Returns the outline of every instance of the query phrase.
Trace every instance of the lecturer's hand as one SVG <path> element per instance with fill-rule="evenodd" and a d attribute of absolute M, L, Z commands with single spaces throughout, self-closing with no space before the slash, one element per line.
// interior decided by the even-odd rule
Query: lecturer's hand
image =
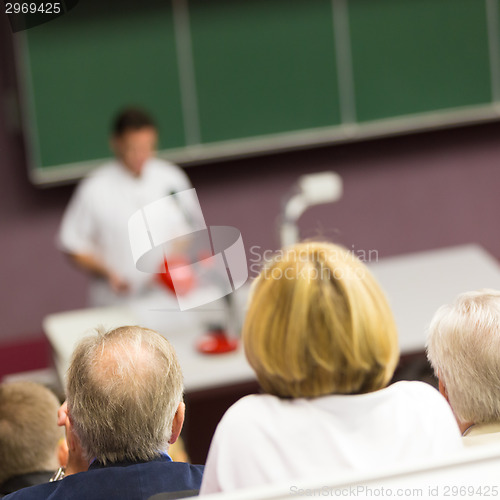
<path fill-rule="evenodd" d="M 127 293 L 130 289 L 129 283 L 110 269 L 96 256 L 92 254 L 80 253 L 67 253 L 72 262 L 82 269 L 95 275 L 105 278 L 108 282 L 110 287 L 115 293 L 120 294 Z"/>
<path fill-rule="evenodd" d="M 110 286 L 115 293 L 120 294 L 125 294 L 129 292 L 130 286 L 127 281 L 115 274 L 110 272 L 108 275 L 108 281 Z"/>

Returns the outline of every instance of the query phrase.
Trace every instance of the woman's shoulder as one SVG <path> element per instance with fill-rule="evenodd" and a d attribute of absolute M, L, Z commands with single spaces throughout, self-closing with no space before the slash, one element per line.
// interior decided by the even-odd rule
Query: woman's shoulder
<path fill-rule="evenodd" d="M 424 382 L 414 381 L 401 381 L 391 385 L 386 389 L 401 408 L 405 408 L 405 411 L 413 413 L 423 419 L 430 417 L 432 419 L 446 421 L 455 421 L 451 408 L 446 400 L 436 388 Z"/>
<path fill-rule="evenodd" d="M 223 416 L 218 426 L 218 431 L 229 433 L 233 431 L 238 432 L 242 429 L 247 429 L 246 432 L 259 434 L 263 429 L 267 432 L 271 430 L 278 432 L 282 421 L 297 418 L 297 410 L 294 404 L 294 400 L 284 399 L 268 394 L 255 394 L 243 397 L 231 406 Z"/>
<path fill-rule="evenodd" d="M 387 391 L 396 396 L 412 399 L 419 398 L 436 400 L 445 402 L 445 400 L 436 388 L 427 383 L 419 381 L 399 381 L 386 388 Z"/>
<path fill-rule="evenodd" d="M 226 412 L 223 419 L 236 418 L 245 420 L 252 419 L 255 414 L 263 415 L 264 414 L 275 411 L 281 406 L 281 399 L 275 396 L 268 394 L 251 394 L 243 397 L 233 404 Z"/>

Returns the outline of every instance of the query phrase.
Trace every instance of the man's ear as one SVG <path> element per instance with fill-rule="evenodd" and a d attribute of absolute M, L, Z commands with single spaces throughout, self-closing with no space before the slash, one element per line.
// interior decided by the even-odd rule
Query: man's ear
<path fill-rule="evenodd" d="M 66 439 L 68 447 L 68 460 L 65 471 L 65 477 L 79 472 L 87 471 L 90 463 L 85 459 L 82 447 L 79 439 L 74 431 L 71 414 L 67 412 L 67 416 L 65 424 L 66 434 Z"/>
<path fill-rule="evenodd" d="M 438 372 L 439 391 L 449 403 L 449 400 L 447 390 L 442 378 Z"/>
<path fill-rule="evenodd" d="M 68 413 L 65 423 L 66 439 L 68 447 L 69 452 L 81 452 L 81 448 L 80 443 L 73 430 L 73 427 L 70 415 Z"/>
<path fill-rule="evenodd" d="M 185 414 L 185 406 L 184 402 L 180 402 L 173 420 L 171 436 L 169 440 L 169 444 L 172 444 L 176 442 L 181 432 L 183 426 Z"/>

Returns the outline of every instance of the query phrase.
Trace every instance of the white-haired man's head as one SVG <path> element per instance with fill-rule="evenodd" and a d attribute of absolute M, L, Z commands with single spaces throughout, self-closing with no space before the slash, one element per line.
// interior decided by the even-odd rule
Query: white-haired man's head
<path fill-rule="evenodd" d="M 181 369 L 174 349 L 166 339 L 154 331 L 136 326 L 125 326 L 108 332 L 98 331 L 96 335 L 83 339 L 74 352 L 68 373 L 67 388 L 68 418 L 73 432 L 78 439 L 85 458 L 89 461 L 95 459 L 104 464 L 110 462 L 151 460 L 167 450 L 169 444 L 175 441 L 182 427 L 184 407 L 183 402 L 183 381 Z"/>
<path fill-rule="evenodd" d="M 459 295 L 453 303 L 443 306 L 436 312 L 430 325 L 427 343 L 427 355 L 436 375 L 440 380 L 440 388 L 447 398 L 459 423 L 484 423 L 500 421 L 500 291 L 485 289 Z"/>

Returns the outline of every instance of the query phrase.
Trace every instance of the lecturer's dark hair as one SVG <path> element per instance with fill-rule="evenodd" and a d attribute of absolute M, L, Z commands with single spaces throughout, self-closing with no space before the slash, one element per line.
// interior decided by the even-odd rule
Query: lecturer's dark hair
<path fill-rule="evenodd" d="M 148 113 L 142 109 L 137 107 L 129 107 L 121 110 L 115 118 L 112 127 L 112 132 L 114 136 L 122 136 L 126 131 L 137 130 L 150 127 L 157 129 L 156 123 Z"/>

